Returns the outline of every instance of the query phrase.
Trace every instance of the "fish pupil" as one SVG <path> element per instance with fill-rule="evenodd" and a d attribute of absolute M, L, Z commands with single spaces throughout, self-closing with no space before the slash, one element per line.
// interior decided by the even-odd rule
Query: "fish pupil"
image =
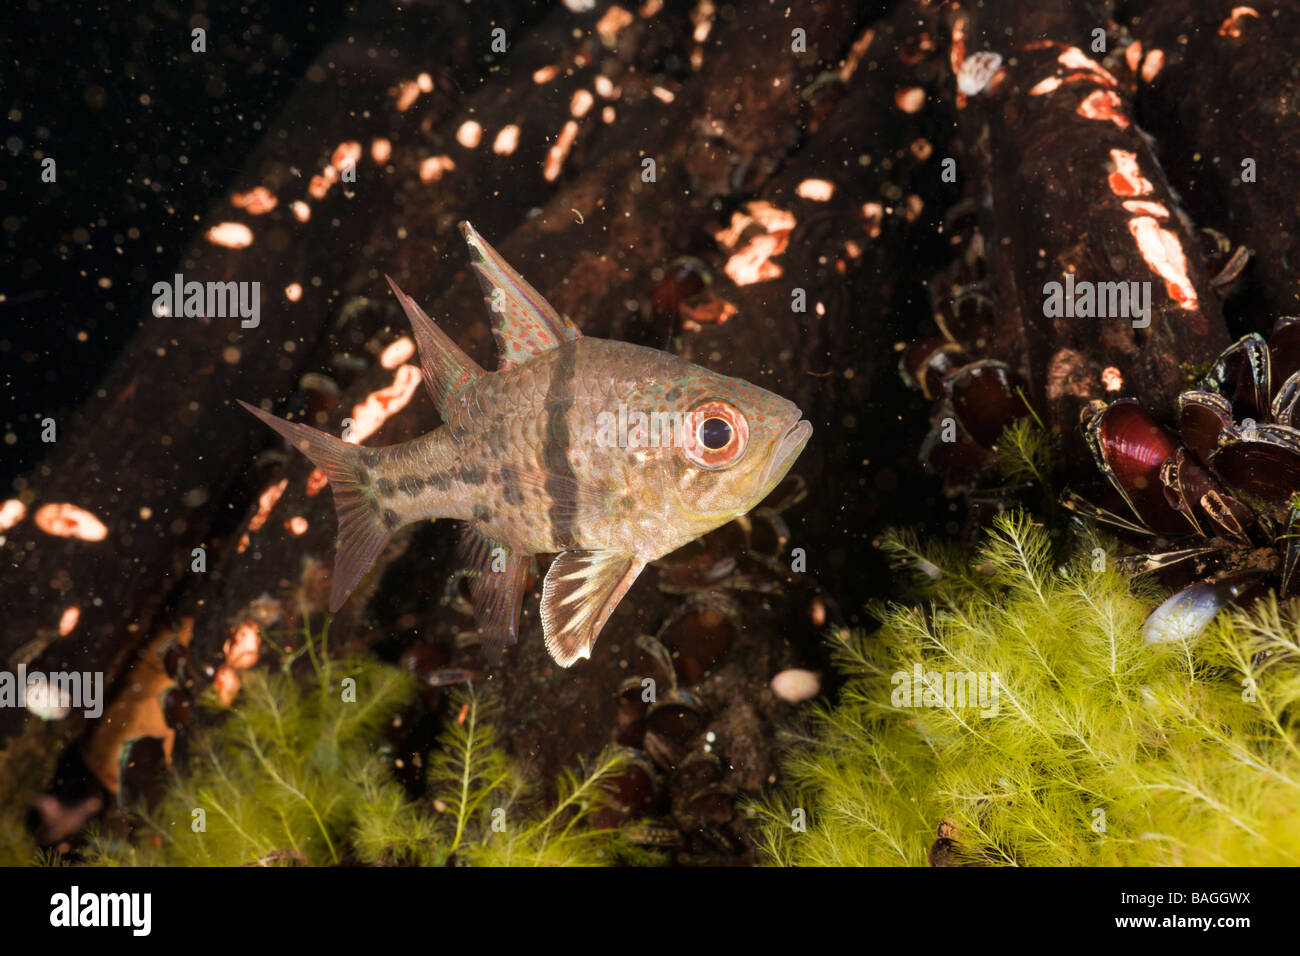
<path fill-rule="evenodd" d="M 707 448 L 714 451 L 724 448 L 730 443 L 732 436 L 732 427 L 726 420 L 718 417 L 710 417 L 701 423 L 698 434 L 700 442 Z"/>

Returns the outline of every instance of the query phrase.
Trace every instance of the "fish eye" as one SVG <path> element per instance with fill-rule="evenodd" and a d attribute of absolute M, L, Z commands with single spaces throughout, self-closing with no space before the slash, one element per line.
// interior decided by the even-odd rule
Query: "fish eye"
<path fill-rule="evenodd" d="M 732 439 L 733 431 L 730 425 L 725 419 L 718 417 L 711 417 L 701 421 L 697 429 L 699 442 L 710 451 L 716 451 L 726 447 Z"/>
<path fill-rule="evenodd" d="M 746 449 L 749 431 L 747 420 L 740 410 L 727 402 L 715 400 L 706 402 L 696 407 L 688 414 L 684 431 L 681 453 L 691 464 L 710 470 L 726 468 L 736 463 L 743 455 Z"/>

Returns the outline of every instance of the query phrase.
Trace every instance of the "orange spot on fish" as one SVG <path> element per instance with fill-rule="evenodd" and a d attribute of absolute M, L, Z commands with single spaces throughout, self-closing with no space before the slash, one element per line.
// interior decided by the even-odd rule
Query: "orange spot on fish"
<path fill-rule="evenodd" d="M 251 245 L 254 237 L 250 228 L 242 223 L 224 222 L 211 227 L 204 236 L 211 244 L 232 248 L 245 248 Z"/>
<path fill-rule="evenodd" d="M 278 199 L 265 187 L 259 186 L 243 193 L 234 193 L 230 200 L 233 206 L 244 209 L 251 215 L 261 215 L 272 211 L 278 204 Z"/>
<path fill-rule="evenodd" d="M 1041 81 L 1029 90 L 1029 94 L 1035 96 L 1044 95 L 1054 91 L 1062 85 L 1064 81 L 1060 77 L 1050 76 Z"/>
<path fill-rule="evenodd" d="M 289 479 L 285 478 L 265 489 L 259 497 L 259 508 L 249 523 L 248 527 L 250 532 L 256 532 L 264 525 L 271 511 L 282 495 L 288 484 Z"/>
<path fill-rule="evenodd" d="M 44 505 L 36 511 L 33 520 L 42 531 L 53 536 L 77 538 L 88 541 L 100 541 L 107 537 L 108 529 L 99 519 L 89 512 L 71 504 L 61 503 Z"/>
<path fill-rule="evenodd" d="M 0 504 L 0 532 L 6 531 L 14 526 L 26 516 L 26 507 L 19 499 L 10 499 Z"/>
<path fill-rule="evenodd" d="M 59 635 L 64 638 L 71 633 L 76 627 L 79 622 L 81 614 L 80 608 L 74 605 L 67 608 L 62 613 L 58 627 Z"/>
<path fill-rule="evenodd" d="M 409 336 L 403 336 L 389 344 L 382 352 L 380 358 L 380 363 L 383 368 L 391 370 L 406 362 L 415 352 L 415 344 Z"/>
<path fill-rule="evenodd" d="M 1106 86 L 1117 86 L 1118 84 L 1114 76 L 1097 62 L 1089 57 L 1076 47 L 1070 46 L 1058 55 L 1058 62 L 1069 69 L 1082 70 L 1092 74 L 1097 81 Z"/>

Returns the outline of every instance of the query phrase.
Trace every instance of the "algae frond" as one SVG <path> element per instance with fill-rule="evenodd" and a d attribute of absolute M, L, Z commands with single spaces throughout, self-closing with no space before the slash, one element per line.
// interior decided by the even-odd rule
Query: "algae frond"
<path fill-rule="evenodd" d="M 173 775 L 159 803 L 144 814 L 145 839 L 129 841 L 95 833 L 86 853 L 88 863 L 104 865 L 440 865 L 449 863 L 594 865 L 635 856 L 616 831 L 590 829 L 587 824 L 620 760 L 611 753 L 602 756 L 586 774 L 562 780 L 557 804 L 549 812 L 537 811 L 532 786 L 499 745 L 490 719 L 496 707 L 489 693 L 473 688 L 453 693 L 439 748 L 431 755 L 427 799 L 413 800 L 390 772 L 391 757 L 382 745 L 383 730 L 414 700 L 417 685 L 410 673 L 369 658 L 331 659 L 308 643 L 312 671 L 306 680 L 263 669 L 247 672 L 239 701 L 221 723 L 206 734 L 188 768 Z"/>
<path fill-rule="evenodd" d="M 812 738 L 787 761 L 788 792 L 759 806 L 765 851 L 773 862 L 807 865 L 922 865 L 933 862 L 1039 866 L 1245 864 L 1300 864 L 1300 644 L 1290 608 L 1268 599 L 1248 612 L 1224 613 L 1196 644 L 1145 646 L 1138 631 L 1156 596 L 1112 570 L 1090 541 L 1064 566 L 1054 562 L 1049 534 L 1021 514 L 998 516 L 980 552 L 963 558 L 954 548 L 921 548 L 915 540 L 894 542 L 896 554 L 928 561 L 924 601 L 875 608 L 881 628 L 832 638 L 837 665 L 848 678 L 838 701 L 814 716 Z M 977 687 L 996 687 L 992 699 L 970 700 Z"/>

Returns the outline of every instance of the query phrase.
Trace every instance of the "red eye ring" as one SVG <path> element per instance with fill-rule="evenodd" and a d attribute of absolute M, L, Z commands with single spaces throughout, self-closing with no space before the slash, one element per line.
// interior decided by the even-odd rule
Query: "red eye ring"
<path fill-rule="evenodd" d="M 702 468 L 713 470 L 729 467 L 742 457 L 747 447 L 749 430 L 746 418 L 736 407 L 725 402 L 716 400 L 703 403 L 688 413 L 683 424 L 682 453 L 689 462 Z"/>

